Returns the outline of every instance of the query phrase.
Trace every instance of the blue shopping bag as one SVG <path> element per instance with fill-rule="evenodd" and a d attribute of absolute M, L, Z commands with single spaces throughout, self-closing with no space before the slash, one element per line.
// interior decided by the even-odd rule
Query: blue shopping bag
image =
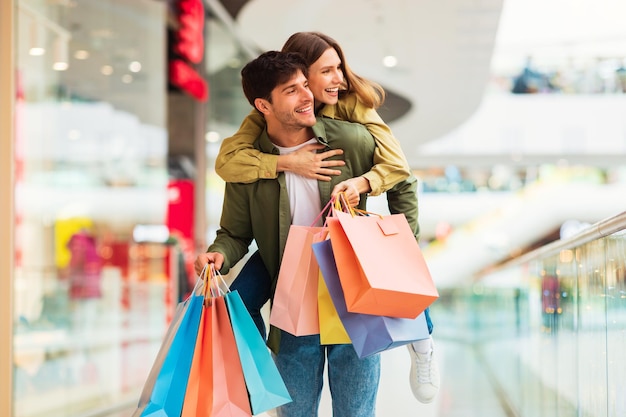
<path fill-rule="evenodd" d="M 287 389 L 263 339 L 250 315 L 242 301 L 237 290 L 227 292 L 224 296 L 234 335 L 252 410 L 252 414 L 256 415 L 268 410 L 282 405 L 292 401 Z"/>
<path fill-rule="evenodd" d="M 132 417 L 140 417 L 149 403 L 157 378 L 162 368 L 163 363 L 165 359 L 180 325 L 183 317 L 189 306 L 190 299 L 188 297 L 186 300 L 178 304 L 175 313 L 164 337 L 161 345 L 142 390 L 137 407 L 131 416 Z"/>
<path fill-rule="evenodd" d="M 140 417 L 179 417 L 181 413 L 198 332 L 204 299 L 204 295 L 198 295 L 194 292 L 189 299 L 187 309 L 173 338 L 155 382 L 149 401 L 142 412 Z"/>
<path fill-rule="evenodd" d="M 416 341 L 428 338 L 429 334 L 424 312 L 414 319 L 392 317 L 348 312 L 330 240 L 324 241 L 312 244 L 313 250 L 322 274 L 338 314 L 351 340 L 357 355 L 361 358 Z"/>

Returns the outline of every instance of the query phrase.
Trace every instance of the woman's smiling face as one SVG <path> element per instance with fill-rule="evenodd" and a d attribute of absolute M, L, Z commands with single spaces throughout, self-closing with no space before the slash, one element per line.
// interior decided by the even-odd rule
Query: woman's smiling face
<path fill-rule="evenodd" d="M 339 89 L 343 82 L 343 72 L 341 68 L 341 61 L 336 51 L 331 47 L 324 52 L 317 61 L 310 65 L 308 72 L 309 87 L 314 96 L 316 104 L 316 108 L 322 104 L 326 104 L 333 105 L 337 103 L 339 95 Z"/>

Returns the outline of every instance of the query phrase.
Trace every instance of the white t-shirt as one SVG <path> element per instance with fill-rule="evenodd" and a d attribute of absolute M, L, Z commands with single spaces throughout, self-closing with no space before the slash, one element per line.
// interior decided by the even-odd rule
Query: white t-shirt
<path fill-rule="evenodd" d="M 322 208 L 317 179 L 309 179 L 291 172 L 286 171 L 285 174 L 286 184 L 289 197 L 291 214 L 291 224 L 305 226 L 321 226 L 321 218 L 314 225 L 313 222 L 319 214 Z M 308 144 L 317 143 L 317 139 L 313 138 L 308 141 L 299 145 L 292 147 L 283 147 L 275 145 L 281 155 L 288 154 L 297 150 Z"/>

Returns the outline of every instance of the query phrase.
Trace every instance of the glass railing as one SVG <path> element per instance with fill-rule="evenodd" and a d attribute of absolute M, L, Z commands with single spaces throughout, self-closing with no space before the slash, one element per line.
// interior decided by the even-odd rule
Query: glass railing
<path fill-rule="evenodd" d="M 480 277 L 468 287 L 440 291 L 442 297 L 430 308 L 436 320 L 436 339 L 467 346 L 481 366 L 501 409 L 508 416 L 550 417 L 575 416 L 603 416 L 616 417 L 626 415 L 626 287 L 626 212 L 589 227 L 570 239 L 554 242 L 514 260 Z M 476 395 L 467 409 L 479 410 L 484 399 Z M 471 375 L 455 375 L 460 379 Z"/>

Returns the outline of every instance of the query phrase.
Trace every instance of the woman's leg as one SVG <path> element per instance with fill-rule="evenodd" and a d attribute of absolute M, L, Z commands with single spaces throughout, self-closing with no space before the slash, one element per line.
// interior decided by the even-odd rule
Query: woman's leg
<path fill-rule="evenodd" d="M 431 336 L 427 339 L 417 341 L 407 345 L 411 358 L 410 385 L 414 395 L 421 403 L 429 403 L 433 401 L 439 390 L 440 380 L 438 365 L 434 353 L 434 344 Z M 427 308 L 424 313 L 429 333 L 432 335 L 433 329 L 433 325 L 430 317 L 429 308 Z"/>
<path fill-rule="evenodd" d="M 426 309 L 424 312 L 428 330 L 429 334 L 432 334 L 434 326 L 431 319 L 430 314 L 429 308 L 426 308 Z"/>

